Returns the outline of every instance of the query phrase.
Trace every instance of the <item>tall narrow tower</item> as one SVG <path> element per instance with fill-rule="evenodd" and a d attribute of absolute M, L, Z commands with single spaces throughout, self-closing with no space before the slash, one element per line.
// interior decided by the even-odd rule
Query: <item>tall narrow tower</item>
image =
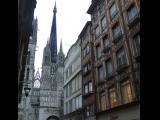
<path fill-rule="evenodd" d="M 57 57 L 57 35 L 56 20 L 56 12 L 57 14 L 56 2 L 54 8 L 53 13 L 53 17 L 51 31 L 50 35 L 50 39 L 49 44 L 51 52 L 51 61 L 52 63 L 56 63 Z"/>

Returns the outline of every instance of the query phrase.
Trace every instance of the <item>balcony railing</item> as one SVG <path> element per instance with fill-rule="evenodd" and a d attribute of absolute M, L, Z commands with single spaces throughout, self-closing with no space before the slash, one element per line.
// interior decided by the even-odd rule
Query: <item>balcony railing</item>
<path fill-rule="evenodd" d="M 128 67 L 127 63 L 126 63 L 119 65 L 117 69 L 117 72 L 120 73 L 126 69 L 127 67 L 128 69 Z"/>
<path fill-rule="evenodd" d="M 106 75 L 106 80 L 109 80 L 113 78 L 114 76 L 114 74 L 112 73 L 110 73 Z"/>

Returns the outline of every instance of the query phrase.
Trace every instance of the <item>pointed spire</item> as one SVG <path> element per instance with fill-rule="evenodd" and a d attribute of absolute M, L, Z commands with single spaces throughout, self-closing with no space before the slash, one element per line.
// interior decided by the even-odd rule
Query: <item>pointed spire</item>
<path fill-rule="evenodd" d="M 56 11 L 57 13 L 56 7 L 56 3 L 55 1 L 55 6 L 53 12 L 54 12 L 53 17 L 51 30 L 50 35 L 50 39 L 49 43 L 51 54 L 51 61 L 52 63 L 56 63 L 57 57 L 57 35 L 56 20 Z"/>
<path fill-rule="evenodd" d="M 39 69 L 38 67 L 37 72 L 35 76 L 35 80 L 40 80 L 40 76 Z"/>
<path fill-rule="evenodd" d="M 56 13 L 57 11 L 56 4 L 56 0 L 55 0 L 55 4 L 53 12 Z"/>

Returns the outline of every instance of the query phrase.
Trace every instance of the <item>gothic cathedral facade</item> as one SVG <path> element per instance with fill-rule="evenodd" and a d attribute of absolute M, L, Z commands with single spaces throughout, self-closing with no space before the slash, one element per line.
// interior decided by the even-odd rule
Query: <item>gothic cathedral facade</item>
<path fill-rule="evenodd" d="M 56 20 L 56 3 L 53 12 L 54 13 L 51 30 L 50 36 L 50 40 L 49 41 L 48 40 L 43 52 L 42 70 L 40 82 L 40 91 L 39 100 L 40 100 L 38 116 L 38 120 L 53 120 L 51 119 L 57 120 L 62 119 L 63 111 L 63 90 L 64 76 L 63 78 L 64 62 L 65 56 L 63 52 L 62 44 L 62 40 L 60 46 L 60 48 L 58 54 L 57 53 L 57 39 Z"/>

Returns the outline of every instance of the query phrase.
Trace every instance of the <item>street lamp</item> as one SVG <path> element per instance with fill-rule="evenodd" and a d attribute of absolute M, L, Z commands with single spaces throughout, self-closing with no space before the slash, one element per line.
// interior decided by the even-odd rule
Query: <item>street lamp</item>
<path fill-rule="evenodd" d="M 25 85 L 24 90 L 26 97 L 28 96 L 31 89 L 31 88 L 27 86 L 29 85 Z"/>

